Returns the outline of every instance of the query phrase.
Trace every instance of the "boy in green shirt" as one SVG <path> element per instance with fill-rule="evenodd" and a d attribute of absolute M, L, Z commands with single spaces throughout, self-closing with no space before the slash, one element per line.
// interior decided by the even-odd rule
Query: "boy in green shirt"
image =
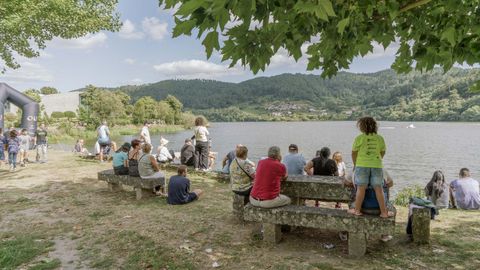
<path fill-rule="evenodd" d="M 361 208 L 365 195 L 366 189 L 369 185 L 373 187 L 379 204 L 381 213 L 379 217 L 386 218 L 390 217 L 394 215 L 394 213 L 387 210 L 384 194 L 382 189 L 383 183 L 383 165 L 382 160 L 386 150 L 385 143 L 383 137 L 377 134 L 378 126 L 375 120 L 371 117 L 364 117 L 358 120 L 357 126 L 363 134 L 356 137 L 352 149 L 352 158 L 354 166 L 355 182 L 357 189 L 355 204 L 355 208 L 350 210 L 349 213 L 357 215 L 362 215 Z"/>

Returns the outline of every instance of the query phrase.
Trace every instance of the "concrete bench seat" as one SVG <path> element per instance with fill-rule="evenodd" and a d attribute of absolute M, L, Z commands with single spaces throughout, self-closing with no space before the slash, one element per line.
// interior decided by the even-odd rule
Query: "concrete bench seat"
<path fill-rule="evenodd" d="M 148 197 L 154 196 L 153 191 L 155 187 L 165 185 L 165 179 L 143 179 L 139 177 L 134 177 L 127 175 L 115 175 L 113 169 L 109 170 L 102 171 L 98 173 L 98 180 L 107 182 L 110 190 L 113 191 L 117 191 L 122 190 L 122 185 L 125 185 L 134 187 L 136 191 L 136 198 L 139 200 L 143 198 Z"/>
<path fill-rule="evenodd" d="M 356 256 L 363 256 L 366 251 L 367 241 L 368 235 L 388 234 L 393 235 L 395 230 L 395 217 L 386 219 L 375 216 L 364 215 L 360 216 L 351 215 L 345 210 L 294 205 L 290 205 L 278 208 L 269 209 L 254 207 L 248 203 L 243 210 L 243 214 L 244 220 L 258 222 L 263 224 L 264 236 L 264 241 L 273 244 L 278 243 L 281 238 L 281 234 L 280 225 L 286 225 L 322 229 L 329 230 L 344 231 L 348 231 L 348 247 L 349 255 Z"/>

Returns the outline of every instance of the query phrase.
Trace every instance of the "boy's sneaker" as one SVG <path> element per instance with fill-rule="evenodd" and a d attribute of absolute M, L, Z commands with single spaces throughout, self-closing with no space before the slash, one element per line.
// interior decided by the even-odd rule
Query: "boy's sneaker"
<path fill-rule="evenodd" d="M 13 172 L 14 170 L 14 169 L 13 165 L 10 165 L 10 172 Z"/>

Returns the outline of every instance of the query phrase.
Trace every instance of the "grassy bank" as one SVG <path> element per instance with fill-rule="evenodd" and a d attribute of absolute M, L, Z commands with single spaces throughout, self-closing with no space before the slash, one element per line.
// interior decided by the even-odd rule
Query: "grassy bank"
<path fill-rule="evenodd" d="M 136 201 L 134 192 L 127 186 L 123 192 L 109 192 L 105 183 L 96 180 L 96 173 L 112 165 L 78 159 L 65 152 L 51 152 L 49 164 L 33 164 L 12 174 L 7 172 L 5 166 L 0 167 L 0 248 L 0 269 L 61 269 L 211 269 L 215 262 L 220 265 L 219 269 L 448 269 L 478 269 L 480 265 L 480 211 L 444 210 L 432 224 L 432 242 L 430 246 L 417 246 L 409 241 L 405 234 L 407 208 L 398 207 L 396 234 L 391 242 L 384 244 L 374 237 L 369 241 L 367 255 L 361 259 L 347 258 L 347 243 L 339 240 L 336 233 L 307 229 L 295 230 L 285 236 L 281 243 L 274 247 L 264 246 L 254 232 L 257 226 L 249 223 L 239 225 L 231 215 L 231 196 L 228 185 L 202 175 L 191 175 L 193 188 L 203 188 L 206 192 L 205 197 L 189 205 L 179 206 L 167 206 L 164 199 L 158 198 Z M 334 243 L 334 249 L 323 249 L 323 243 Z"/>
<path fill-rule="evenodd" d="M 97 134 L 95 130 L 87 130 L 81 127 L 65 127 L 65 125 L 54 125 L 48 127 L 49 133 L 49 139 L 51 143 L 66 142 L 73 142 L 80 138 L 87 140 L 91 140 L 96 138 Z M 128 125 L 123 126 L 118 126 L 110 127 L 111 137 L 115 138 L 128 135 L 139 135 L 141 130 L 142 126 Z M 149 129 L 151 134 L 159 134 L 172 133 L 185 130 L 186 128 L 181 125 L 154 125 Z"/>

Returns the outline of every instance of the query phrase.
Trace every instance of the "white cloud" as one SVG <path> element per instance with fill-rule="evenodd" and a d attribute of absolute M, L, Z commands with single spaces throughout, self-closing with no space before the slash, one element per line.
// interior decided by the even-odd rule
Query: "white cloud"
<path fill-rule="evenodd" d="M 136 59 L 129 58 L 125 58 L 127 59 L 124 59 L 124 62 L 131 65 L 136 63 Z"/>
<path fill-rule="evenodd" d="M 89 49 L 105 45 L 106 42 L 108 38 L 106 34 L 102 32 L 101 33 L 93 34 L 88 34 L 82 37 L 74 39 L 54 39 L 52 44 L 56 47 L 60 47 L 74 49 Z"/>
<path fill-rule="evenodd" d="M 290 56 L 288 51 L 284 48 L 280 48 L 274 56 L 270 59 L 270 63 L 269 67 L 273 68 L 283 66 L 291 66 L 306 67 L 307 61 L 307 57 L 306 53 L 309 45 L 311 45 L 311 43 L 306 43 L 301 46 L 301 48 L 302 56 L 296 62 L 295 59 L 291 56 Z"/>
<path fill-rule="evenodd" d="M 391 43 L 385 50 L 383 46 L 383 45 L 380 44 L 376 42 L 372 42 L 373 50 L 373 52 L 369 53 L 362 58 L 367 59 L 375 59 L 387 56 L 395 56 L 397 51 L 399 47 L 399 43 Z"/>
<path fill-rule="evenodd" d="M 128 19 L 124 21 L 122 26 L 119 32 L 119 36 L 122 38 L 127 39 L 143 39 L 145 35 L 144 33 L 140 31 L 136 31 L 136 26 Z"/>
<path fill-rule="evenodd" d="M 2 80 L 6 81 L 8 83 L 14 83 L 37 82 L 49 82 L 53 81 L 53 75 L 43 66 L 39 64 L 30 62 L 29 61 L 20 62 L 21 67 L 19 69 L 11 70 L 7 70 L 5 74 L 2 76 Z"/>
<path fill-rule="evenodd" d="M 146 34 L 151 38 L 155 40 L 160 40 L 162 39 L 169 34 L 168 29 L 168 23 L 164 22 L 160 22 L 157 18 L 151 17 L 149 18 L 145 18 L 142 22 L 142 27 Z"/>
<path fill-rule="evenodd" d="M 138 85 L 143 84 L 144 81 L 142 79 L 138 78 L 135 78 L 131 80 L 130 83 L 134 85 Z"/>
<path fill-rule="evenodd" d="M 185 60 L 179 61 L 165 63 L 153 66 L 155 70 L 159 72 L 168 77 L 176 77 L 188 79 L 197 78 L 214 78 L 223 76 L 228 75 L 237 75 L 243 73 L 240 69 L 236 67 L 230 68 L 226 65 L 222 65 L 200 60 Z"/>

